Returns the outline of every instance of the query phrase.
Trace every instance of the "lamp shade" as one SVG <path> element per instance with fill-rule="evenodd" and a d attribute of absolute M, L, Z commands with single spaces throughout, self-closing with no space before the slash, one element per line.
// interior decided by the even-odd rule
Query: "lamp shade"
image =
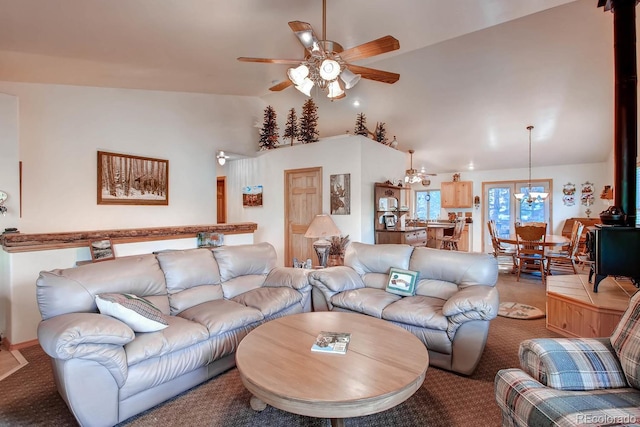
<path fill-rule="evenodd" d="M 306 77 L 302 83 L 301 85 L 296 85 L 295 88 L 307 96 L 311 96 L 310 92 L 314 85 L 313 81 L 307 77 Z"/>
<path fill-rule="evenodd" d="M 324 239 L 328 237 L 337 236 L 341 234 L 340 230 L 338 228 L 335 224 L 330 215 L 326 214 L 320 214 L 315 216 L 315 217 L 309 226 L 304 236 L 304 237 L 309 238 L 317 238 Z"/>
<path fill-rule="evenodd" d="M 345 68 L 340 75 L 340 77 L 343 81 L 345 85 L 345 89 L 350 89 L 354 87 L 359 81 L 361 77 L 361 75 L 352 73 L 348 68 Z"/>
<path fill-rule="evenodd" d="M 340 83 L 336 80 L 329 84 L 327 97 L 332 99 L 342 97 L 340 96 L 344 95 L 344 90 L 340 87 Z"/>
<path fill-rule="evenodd" d="M 319 71 L 320 75 L 324 80 L 331 81 L 337 78 L 340 73 L 340 65 L 337 61 L 330 59 L 325 59 L 321 64 Z"/>
<path fill-rule="evenodd" d="M 309 69 L 306 65 L 302 64 L 297 67 L 288 69 L 287 74 L 290 80 L 297 86 L 302 85 L 305 79 L 309 74 Z"/>

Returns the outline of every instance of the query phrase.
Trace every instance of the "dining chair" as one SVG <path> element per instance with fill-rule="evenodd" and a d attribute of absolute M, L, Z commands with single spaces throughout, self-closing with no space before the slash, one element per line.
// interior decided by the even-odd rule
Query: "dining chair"
<path fill-rule="evenodd" d="M 461 220 L 457 220 L 454 227 L 453 234 L 450 236 L 443 236 L 440 249 L 453 250 L 458 250 L 458 243 L 465 225 L 465 220 L 463 219 Z"/>
<path fill-rule="evenodd" d="M 493 251 L 493 255 L 498 261 L 500 266 L 500 259 L 510 259 L 510 264 L 513 272 L 515 272 L 517 268 L 517 264 L 516 257 L 517 253 L 513 245 L 504 246 L 499 240 L 496 224 L 494 220 L 489 220 L 487 223 L 491 240 Z"/>
<path fill-rule="evenodd" d="M 546 256 L 547 262 L 547 275 L 551 274 L 551 268 L 568 271 L 572 271 L 575 275 L 577 273 L 576 263 L 580 262 L 578 258 L 578 251 L 580 244 L 580 239 L 584 226 L 581 222 L 575 221 L 573 226 L 568 248 L 564 250 L 556 252 L 548 252 Z"/>
<path fill-rule="evenodd" d="M 539 270 L 541 275 L 542 283 L 546 285 L 546 270 L 545 261 L 546 259 L 545 248 L 547 224 L 543 223 L 542 225 L 534 225 L 528 224 L 515 226 L 517 258 L 517 281 L 519 281 L 520 275 L 525 269 L 530 270 Z"/>

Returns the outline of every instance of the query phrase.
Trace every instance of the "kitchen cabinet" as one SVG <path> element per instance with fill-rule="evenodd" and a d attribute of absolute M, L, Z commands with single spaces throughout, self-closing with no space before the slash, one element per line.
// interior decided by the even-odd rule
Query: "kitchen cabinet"
<path fill-rule="evenodd" d="M 473 183 L 472 181 L 457 181 L 453 182 L 445 182 L 441 183 L 441 208 L 469 208 L 473 207 L 473 197 L 472 193 Z"/>
<path fill-rule="evenodd" d="M 382 230 L 376 232 L 376 243 L 381 244 L 407 244 L 413 246 L 427 246 L 427 229 L 424 227 L 406 227 L 404 228 L 399 228 L 395 230 Z"/>
<path fill-rule="evenodd" d="M 401 187 L 386 183 L 375 183 L 374 190 L 374 221 L 375 243 L 379 244 L 386 243 L 403 243 L 415 246 L 426 246 L 427 237 L 425 227 L 402 227 L 402 216 L 408 214 L 411 203 L 411 187 Z"/>

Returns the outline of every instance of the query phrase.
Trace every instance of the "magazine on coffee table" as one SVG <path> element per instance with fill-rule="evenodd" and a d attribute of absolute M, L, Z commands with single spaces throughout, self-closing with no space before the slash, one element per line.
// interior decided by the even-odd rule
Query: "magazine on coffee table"
<path fill-rule="evenodd" d="M 317 337 L 315 342 L 310 349 L 315 352 L 319 352 L 339 354 L 345 354 L 350 340 L 350 333 L 340 332 L 334 332 L 322 331 Z"/>

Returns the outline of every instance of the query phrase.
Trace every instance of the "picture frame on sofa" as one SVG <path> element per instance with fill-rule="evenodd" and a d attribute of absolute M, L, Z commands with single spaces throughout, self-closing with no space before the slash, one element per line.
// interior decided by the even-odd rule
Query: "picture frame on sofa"
<path fill-rule="evenodd" d="M 396 268 L 390 268 L 389 279 L 387 284 L 386 291 L 392 293 L 403 296 L 413 296 L 415 293 L 416 284 L 417 282 L 418 272 Z"/>

